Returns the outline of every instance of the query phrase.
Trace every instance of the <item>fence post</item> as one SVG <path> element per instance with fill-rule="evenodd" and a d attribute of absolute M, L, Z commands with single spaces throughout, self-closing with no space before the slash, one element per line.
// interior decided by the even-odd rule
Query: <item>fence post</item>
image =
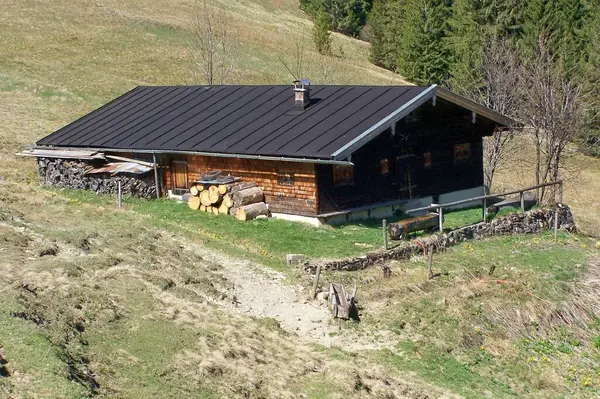
<path fill-rule="evenodd" d="M 156 198 L 159 199 L 160 199 L 160 193 L 161 195 L 160 188 L 158 172 L 157 162 L 156 155 L 157 154 L 153 153 L 154 172 L 155 184 Z"/>
<path fill-rule="evenodd" d="M 316 298 L 317 293 L 316 290 L 317 290 L 321 272 L 321 266 L 319 263 L 317 266 L 315 279 L 313 284 L 313 288 L 311 294 L 312 299 Z"/>
<path fill-rule="evenodd" d="M 122 209 L 122 184 L 120 180 L 118 182 L 118 186 L 117 201 L 118 209 Z"/>
<path fill-rule="evenodd" d="M 388 248 L 388 243 L 387 224 L 387 220 L 385 219 L 382 220 L 383 238 L 383 246 L 386 251 Z"/>
<path fill-rule="evenodd" d="M 443 233 L 443 207 L 439 207 L 438 209 L 439 223 L 439 232 Z"/>
<path fill-rule="evenodd" d="M 563 183 L 562 179 L 559 183 L 559 203 L 562 204 L 563 202 Z"/>
<path fill-rule="evenodd" d="M 433 277 L 433 271 L 432 267 L 433 263 L 433 247 L 432 245 L 429 249 L 428 254 L 428 279 L 432 279 Z"/>
<path fill-rule="evenodd" d="M 555 244 L 557 241 L 558 223 L 558 207 L 559 206 L 555 205 L 554 220 L 554 236 Z"/>
<path fill-rule="evenodd" d="M 483 205 L 482 214 L 483 222 L 485 222 L 487 217 L 487 197 L 484 197 L 483 201 Z"/>
<path fill-rule="evenodd" d="M 525 206 L 524 193 L 522 190 L 520 193 L 520 203 L 521 211 L 524 212 L 525 212 Z"/>

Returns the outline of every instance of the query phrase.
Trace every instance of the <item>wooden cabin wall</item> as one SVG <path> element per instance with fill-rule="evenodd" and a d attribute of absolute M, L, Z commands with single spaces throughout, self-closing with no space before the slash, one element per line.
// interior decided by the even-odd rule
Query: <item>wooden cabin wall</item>
<path fill-rule="evenodd" d="M 354 164 L 354 184 L 335 187 L 333 183 L 333 167 L 329 165 L 318 165 L 317 170 L 319 189 L 320 213 L 328 213 L 365 205 L 388 201 L 433 196 L 483 185 L 483 160 L 482 137 L 493 133 L 495 125 L 487 120 L 479 117 L 473 125 L 471 112 L 438 98 L 436 106 L 429 102 L 421 106 L 413 113 L 396 124 L 394 131 L 389 129 L 378 137 L 352 154 L 351 160 Z M 455 162 L 454 144 L 470 143 L 470 156 L 465 162 Z M 425 166 L 425 153 L 430 153 L 431 166 Z M 382 165 L 386 161 L 388 166 L 388 174 L 382 174 Z"/>
<path fill-rule="evenodd" d="M 185 155 L 177 156 L 163 156 L 162 165 L 171 165 L 173 160 L 186 161 L 188 169 L 188 180 L 190 184 L 200 178 L 200 174 L 212 170 L 221 170 L 237 177 L 241 177 L 243 181 L 255 182 L 264 190 L 265 198 L 271 212 L 292 214 L 308 216 L 315 216 L 318 211 L 316 173 L 314 164 L 295 162 L 282 162 L 232 158 Z M 166 187 L 171 188 L 172 181 L 171 170 L 167 166 L 165 180 Z M 280 178 L 283 173 L 292 178 L 293 184 L 288 179 L 287 184 L 280 184 Z"/>

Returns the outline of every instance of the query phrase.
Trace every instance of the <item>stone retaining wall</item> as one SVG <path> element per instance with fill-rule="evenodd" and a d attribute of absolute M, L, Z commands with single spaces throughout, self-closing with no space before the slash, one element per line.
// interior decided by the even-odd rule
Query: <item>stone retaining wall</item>
<path fill-rule="evenodd" d="M 470 239 L 477 239 L 501 235 L 514 234 L 528 234 L 539 233 L 545 230 L 552 229 L 554 225 L 554 208 L 509 215 L 487 222 L 482 222 L 454 230 L 440 235 L 436 234 L 408 242 L 389 250 L 381 250 L 368 253 L 362 256 L 340 260 L 321 260 L 310 262 L 307 266 L 307 271 L 313 272 L 320 263 L 322 270 L 332 270 L 355 271 L 392 260 L 401 259 L 406 259 L 430 249 L 436 252 Z M 565 205 L 558 205 L 558 226 L 561 231 L 575 232 L 576 228 L 570 208 Z"/>
<path fill-rule="evenodd" d="M 143 175 L 124 174 L 114 175 L 107 173 L 102 174 L 86 175 L 85 171 L 93 166 L 100 166 L 78 160 L 38 158 L 38 164 L 40 176 L 44 179 L 45 184 L 63 188 L 88 189 L 98 193 L 111 194 L 116 194 L 118 190 L 118 182 L 121 181 L 123 195 L 128 195 L 141 198 L 156 198 L 156 190 L 154 177 L 150 172 Z"/>

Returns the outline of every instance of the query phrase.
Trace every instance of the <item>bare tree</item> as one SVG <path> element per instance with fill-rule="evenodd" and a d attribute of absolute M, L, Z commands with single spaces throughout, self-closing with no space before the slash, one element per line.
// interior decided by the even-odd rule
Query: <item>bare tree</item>
<path fill-rule="evenodd" d="M 495 40 L 488 43 L 483 53 L 481 68 L 485 85 L 481 88 L 477 88 L 477 96 L 482 104 L 502 114 L 512 118 L 516 117 L 518 108 L 519 66 L 519 58 L 514 48 L 505 40 Z M 484 183 L 487 193 L 491 192 L 494 177 L 496 172 L 509 158 L 510 154 L 514 148 L 514 140 L 515 134 L 519 127 L 514 124 L 502 129 L 496 129 L 491 137 L 484 138 L 483 143 L 484 169 Z"/>
<path fill-rule="evenodd" d="M 312 79 L 313 83 L 324 84 L 331 84 L 335 78 L 335 70 L 332 57 L 323 56 L 315 53 L 309 50 L 311 47 L 308 39 L 303 34 L 294 40 L 294 46 L 291 51 L 283 55 L 277 57 L 287 73 L 283 75 L 276 71 L 282 82 L 289 83 L 288 73 L 295 80 L 306 78 Z"/>
<path fill-rule="evenodd" d="M 194 5 L 193 26 L 193 36 L 188 48 L 191 58 L 194 83 L 204 82 L 208 85 L 224 85 L 232 72 L 236 54 L 236 44 L 235 35 L 232 31 L 228 20 L 223 10 L 216 10 L 208 6 L 206 0 L 196 0 Z"/>
<path fill-rule="evenodd" d="M 513 118 L 517 117 L 519 94 L 518 90 L 519 84 L 519 58 L 517 52 L 507 40 L 492 39 L 487 42 L 480 61 L 479 72 L 472 76 L 480 76 L 481 81 L 473 82 L 467 87 L 452 87 L 453 90 L 468 98 L 504 115 Z M 515 132 L 519 129 L 517 124 L 506 128 L 496 129 L 491 137 L 485 137 L 483 141 L 484 173 L 484 182 L 486 193 L 490 193 L 496 172 L 508 159 L 514 145 Z"/>
<path fill-rule="evenodd" d="M 525 84 L 523 94 L 522 119 L 526 121 L 534 139 L 536 155 L 536 183 L 540 184 L 560 179 L 565 159 L 567 146 L 572 142 L 585 126 L 588 113 L 586 109 L 587 95 L 582 85 L 564 76 L 552 61 L 544 37 L 540 37 L 538 45 L 534 55 L 530 61 L 524 65 L 522 74 Z M 542 202 L 546 200 L 547 190 L 541 189 L 538 193 L 538 199 Z"/>

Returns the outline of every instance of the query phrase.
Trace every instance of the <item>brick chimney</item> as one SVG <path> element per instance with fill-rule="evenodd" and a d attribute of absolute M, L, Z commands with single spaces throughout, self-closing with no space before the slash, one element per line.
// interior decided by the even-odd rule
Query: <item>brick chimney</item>
<path fill-rule="evenodd" d="M 294 83 L 294 104 L 295 108 L 306 108 L 310 103 L 310 80 L 302 79 L 300 80 L 296 80 L 292 83 Z"/>

